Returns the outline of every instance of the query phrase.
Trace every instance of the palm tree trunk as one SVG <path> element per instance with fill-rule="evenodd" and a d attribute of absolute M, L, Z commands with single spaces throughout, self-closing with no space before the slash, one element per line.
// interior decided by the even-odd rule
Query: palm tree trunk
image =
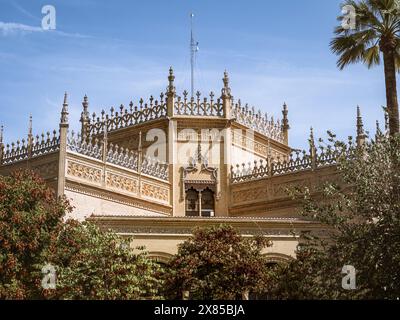
<path fill-rule="evenodd" d="M 399 132 L 399 115 L 397 94 L 396 71 L 394 53 L 394 49 L 388 49 L 383 51 L 384 62 L 385 78 L 386 85 L 387 107 L 389 115 L 389 128 L 391 137 L 395 137 Z M 391 203 L 393 204 L 397 204 L 400 198 L 400 178 L 395 173 L 392 177 L 392 187 L 393 189 Z M 391 154 L 393 173 L 400 172 L 400 164 L 398 160 L 396 147 L 396 141 L 394 138 L 392 141 Z"/>
<path fill-rule="evenodd" d="M 389 115 L 389 125 L 390 135 L 393 136 L 399 133 L 399 113 L 397 93 L 396 69 L 395 64 L 395 57 L 394 50 L 390 48 L 383 51 L 384 63 L 385 80 L 386 88 L 386 93 L 387 107 Z"/>

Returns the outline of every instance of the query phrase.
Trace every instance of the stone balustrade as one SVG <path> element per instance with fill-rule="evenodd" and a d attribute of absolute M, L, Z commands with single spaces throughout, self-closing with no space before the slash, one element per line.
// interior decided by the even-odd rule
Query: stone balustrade
<path fill-rule="evenodd" d="M 55 129 L 52 134 L 49 132 L 34 136 L 30 136 L 26 139 L 18 140 L 15 143 L 7 144 L 4 150 L 0 164 L 1 165 L 8 165 L 22 161 L 52 153 L 58 151 L 60 146 L 60 138 Z"/>
<path fill-rule="evenodd" d="M 143 174 L 160 179 L 165 181 L 169 181 L 169 169 L 168 165 L 146 156 L 142 156 L 141 162 L 139 165 L 139 160 L 140 156 L 139 152 L 130 150 L 111 143 L 104 147 L 104 143 L 96 138 L 93 139 L 83 138 L 79 135 L 75 135 L 73 131 L 67 140 L 67 151 L 89 157 L 93 159 L 102 161 L 107 164 L 111 164 L 119 166 L 137 173 Z M 106 156 L 103 156 L 104 152 Z"/>
<path fill-rule="evenodd" d="M 104 110 L 101 113 L 101 117 L 93 113 L 92 119 L 88 125 L 88 135 L 98 135 L 103 134 L 105 126 L 108 132 L 110 132 L 132 126 L 166 117 L 167 113 L 167 108 L 165 99 L 165 95 L 161 92 L 160 96 L 160 100 L 155 100 L 153 96 L 151 96 L 148 103 L 144 103 L 144 99 L 140 99 L 139 106 L 134 106 L 133 102 L 130 102 L 128 109 L 121 105 L 118 112 L 112 106 L 108 115 Z"/>
<path fill-rule="evenodd" d="M 254 163 L 250 163 L 233 166 L 231 168 L 231 181 L 233 184 L 248 181 L 258 180 L 257 179 L 270 177 L 309 170 L 323 167 L 336 165 L 339 157 L 344 155 L 350 157 L 355 148 L 354 146 L 350 145 L 349 147 L 343 148 L 328 146 L 320 146 L 318 149 L 314 148 L 315 152 L 309 153 L 305 151 L 293 150 L 287 158 L 277 157 L 279 158 L 271 158 L 266 160 L 254 161 Z"/>
<path fill-rule="evenodd" d="M 240 100 L 233 106 L 232 110 L 231 117 L 235 119 L 238 123 L 263 135 L 276 141 L 283 143 L 284 141 L 284 136 L 280 120 L 276 121 L 272 118 L 268 119 L 267 115 L 263 116 L 260 111 L 256 112 L 254 107 L 250 108 L 247 104 L 244 106 L 241 105 L 241 101 Z"/>
<path fill-rule="evenodd" d="M 174 107 L 174 114 L 178 115 L 191 116 L 204 116 L 208 117 L 212 116 L 219 117 L 223 117 L 223 107 L 222 102 L 220 98 L 214 100 L 215 95 L 212 91 L 209 95 L 209 100 L 206 96 L 201 100 L 201 93 L 198 91 L 196 94 L 196 98 L 192 97 L 193 98 L 188 99 L 188 92 L 184 90 L 183 95 L 183 100 L 179 95 L 176 99 Z"/>

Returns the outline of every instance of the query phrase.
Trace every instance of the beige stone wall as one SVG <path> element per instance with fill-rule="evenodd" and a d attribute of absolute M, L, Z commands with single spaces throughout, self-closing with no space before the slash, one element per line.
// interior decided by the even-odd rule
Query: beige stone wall
<path fill-rule="evenodd" d="M 174 145 L 174 149 L 177 155 L 174 159 L 176 160 L 174 164 L 174 184 L 173 189 L 174 195 L 174 215 L 178 217 L 185 216 L 185 184 L 183 178 L 184 168 L 190 166 L 191 159 L 196 158 L 197 166 L 196 170 L 192 173 L 188 174 L 186 181 L 211 181 L 216 182 L 211 184 L 215 192 L 215 213 L 219 216 L 227 216 L 227 193 L 225 180 L 227 168 L 224 150 L 224 121 L 212 119 L 200 119 L 187 121 L 185 118 L 181 118 L 177 121 L 177 135 L 175 141 L 171 141 Z M 198 160 L 198 152 L 201 151 L 202 160 Z M 211 173 L 215 170 L 216 177 Z"/>
<path fill-rule="evenodd" d="M 71 201 L 75 208 L 70 217 L 80 220 L 83 220 L 92 214 L 99 215 L 123 216 L 127 215 L 138 216 L 164 216 L 173 214 L 169 196 L 170 188 L 169 183 L 156 178 L 138 174 L 138 173 L 116 165 L 106 164 L 99 160 L 93 159 L 74 153 L 67 153 L 66 168 L 66 185 L 65 194 Z"/>
<path fill-rule="evenodd" d="M 240 151 L 250 158 L 244 160 L 238 157 L 232 157 L 232 165 L 247 163 L 251 161 L 270 158 L 271 157 L 275 159 L 279 158 L 285 159 L 290 152 L 291 148 L 288 146 L 268 138 L 256 132 L 247 130 L 247 129 L 236 124 L 232 128 L 231 144 L 234 152 L 237 152 L 237 156 L 241 156 Z"/>
<path fill-rule="evenodd" d="M 135 234 L 131 242 L 131 248 L 141 247 L 145 247 L 150 257 L 165 261 L 166 258 L 175 255 L 178 251 L 178 245 L 189 239 L 190 235 L 162 234 Z M 272 247 L 265 248 L 262 253 L 271 258 L 279 258 L 284 259 L 295 258 L 295 253 L 298 243 L 299 242 L 295 239 L 284 237 L 272 237 L 271 240 L 273 244 Z"/>
<path fill-rule="evenodd" d="M 320 236 L 324 236 L 324 230 L 323 226 L 317 223 L 300 219 L 270 218 L 194 218 L 174 217 L 152 218 L 125 216 L 127 217 L 111 217 L 97 216 L 89 219 L 103 228 L 110 228 L 123 237 L 131 237 L 131 248 L 144 246 L 151 256 L 158 259 L 163 262 L 167 262 L 168 258 L 177 253 L 178 245 L 182 243 L 190 237 L 195 227 L 203 228 L 225 224 L 230 225 L 245 237 L 250 237 L 261 234 L 271 240 L 273 245 L 263 250 L 268 259 L 275 262 L 294 258 L 299 239 L 300 232 L 307 230 L 311 231 Z M 292 235 L 294 230 L 296 235 Z"/>
<path fill-rule="evenodd" d="M 282 258 L 286 257 L 290 257 L 295 258 L 296 256 L 296 250 L 299 243 L 296 239 L 292 238 L 284 237 L 280 237 L 282 238 L 276 237 L 278 238 L 272 238 L 272 246 L 264 249 L 263 253 L 271 257 L 277 257 L 281 256 Z"/>
<path fill-rule="evenodd" d="M 13 164 L 0 166 L 0 175 L 6 176 L 11 174 L 11 172 L 22 169 L 29 169 L 34 171 L 40 175 L 46 182 L 49 186 L 55 190 L 57 190 L 58 169 L 59 153 L 55 151 L 54 153 L 46 154 L 42 156 L 38 156 L 33 158 L 28 161 L 19 161 Z"/>
<path fill-rule="evenodd" d="M 231 186 L 230 203 L 230 214 L 233 216 L 258 217 L 294 217 L 298 216 L 298 208 L 299 204 L 290 197 L 287 190 L 296 187 L 307 187 L 314 193 L 318 192 L 318 188 L 326 181 L 336 181 L 338 177 L 335 167 L 330 166 L 314 170 L 305 170 L 297 172 L 259 179 L 234 184 Z"/>
<path fill-rule="evenodd" d="M 132 202 L 126 199 L 124 200 L 118 197 L 110 195 L 107 199 L 103 196 L 92 194 L 85 194 L 66 189 L 65 193 L 74 208 L 72 213 L 68 214 L 67 217 L 81 221 L 83 221 L 92 215 L 96 215 L 101 216 L 106 214 L 112 216 L 152 216 L 159 217 L 165 216 L 165 214 L 141 207 L 144 204 Z"/>

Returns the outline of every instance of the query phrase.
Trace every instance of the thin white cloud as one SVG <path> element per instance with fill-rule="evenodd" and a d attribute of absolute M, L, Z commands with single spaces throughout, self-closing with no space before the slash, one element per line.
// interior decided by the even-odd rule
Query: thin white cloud
<path fill-rule="evenodd" d="M 20 32 L 25 33 L 40 32 L 44 32 L 44 31 L 41 27 L 31 26 L 19 23 L 7 22 L 1 22 L 0 20 L 0 30 L 2 34 L 6 36 Z"/>
<path fill-rule="evenodd" d="M 32 26 L 19 23 L 9 22 L 4 22 L 0 21 L 0 35 L 7 36 L 18 34 L 42 32 L 48 32 L 52 34 L 54 34 L 65 37 L 78 38 L 84 39 L 87 38 L 91 38 L 90 36 L 84 35 L 77 33 L 69 33 L 57 30 L 53 30 L 49 31 L 37 26 Z"/>

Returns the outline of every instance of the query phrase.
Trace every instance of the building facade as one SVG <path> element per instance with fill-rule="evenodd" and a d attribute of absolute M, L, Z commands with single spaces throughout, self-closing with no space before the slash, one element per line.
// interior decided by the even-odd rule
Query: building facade
<path fill-rule="evenodd" d="M 177 245 L 189 237 L 194 227 L 229 224 L 247 236 L 262 234 L 272 239 L 273 246 L 264 250 L 270 261 L 287 260 L 294 256 L 300 232 L 304 230 L 323 232 L 322 225 L 302 219 L 297 213 L 299 204 L 288 195 L 287 188 L 304 185 L 314 191 L 322 183 L 337 178 L 335 165 L 337 156 L 336 150 L 329 148 L 316 150 L 312 131 L 310 137 L 310 148 L 306 151 L 293 150 L 289 145 L 289 122 L 287 105 L 282 106 L 282 120 L 277 121 L 233 99 L 227 73 L 224 74 L 222 92 L 217 98 L 212 91 L 207 98 L 198 93 L 190 98 L 185 90 L 182 96 L 177 96 L 174 84 L 175 79 L 172 68 L 169 72 L 167 89 L 156 99 L 152 97 L 146 102 L 141 99 L 136 106 L 132 101 L 128 107 L 111 108 L 109 113 L 103 111 L 98 115 L 89 113 L 89 99 L 85 96 L 82 104 L 81 129 L 77 134 L 69 130 L 68 113 L 68 98 L 65 94 L 58 131 L 34 137 L 31 128 L 26 139 L 7 145 L 0 138 L 0 175 L 6 175 L 19 168 L 27 168 L 37 171 L 58 195 L 67 195 L 74 209 L 68 217 L 80 220 L 89 219 L 105 229 L 111 229 L 123 236 L 132 236 L 132 247 L 145 246 L 152 257 L 165 262 L 177 251 Z M 363 135 L 361 116 L 358 120 L 359 138 Z"/>

